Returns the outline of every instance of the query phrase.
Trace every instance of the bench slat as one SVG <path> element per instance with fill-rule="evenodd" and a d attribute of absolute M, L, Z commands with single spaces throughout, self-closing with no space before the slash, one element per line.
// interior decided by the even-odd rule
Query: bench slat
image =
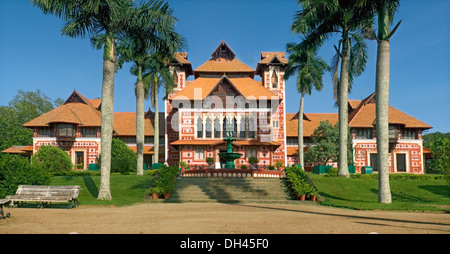
<path fill-rule="evenodd" d="M 5 197 L 13 201 L 17 201 L 24 202 L 28 201 L 33 202 L 33 201 L 46 202 L 69 202 L 78 198 L 80 186 L 78 185 L 19 185 L 15 195 Z"/>

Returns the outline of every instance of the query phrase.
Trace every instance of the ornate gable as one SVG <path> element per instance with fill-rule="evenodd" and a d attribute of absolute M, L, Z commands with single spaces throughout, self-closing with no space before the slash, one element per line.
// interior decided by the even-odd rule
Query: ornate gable
<path fill-rule="evenodd" d="M 224 58 L 228 60 L 232 60 L 235 58 L 235 54 L 231 49 L 225 42 L 226 41 L 222 41 L 212 54 L 213 55 L 211 55 L 213 59 Z"/>

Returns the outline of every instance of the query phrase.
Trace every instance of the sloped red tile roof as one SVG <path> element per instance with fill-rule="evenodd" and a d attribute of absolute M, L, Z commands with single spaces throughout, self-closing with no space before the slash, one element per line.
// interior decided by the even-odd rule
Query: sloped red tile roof
<path fill-rule="evenodd" d="M 368 97 L 363 100 L 359 101 L 354 100 L 351 102 L 352 107 L 355 106 L 353 111 L 349 115 L 349 126 L 352 127 L 369 128 L 374 126 L 376 122 L 376 113 L 375 92 Z M 431 128 L 431 126 L 401 111 L 389 105 L 388 120 L 389 124 L 398 124 L 403 125 L 407 128 L 418 128 L 427 129 Z"/>
<path fill-rule="evenodd" d="M 243 97 L 250 99 L 269 99 L 274 96 L 275 97 L 277 96 L 262 86 L 260 81 L 256 81 L 249 77 L 241 78 L 229 78 L 225 76 L 221 78 L 207 78 L 199 77 L 193 81 L 189 82 L 187 86 L 173 97 L 173 100 L 183 100 L 187 99 L 190 100 L 199 99 L 204 100 L 221 81 L 222 79 L 226 79 L 230 81 L 230 82 Z"/>
<path fill-rule="evenodd" d="M 303 136 L 308 137 L 312 136 L 315 130 L 320 124 L 320 122 L 328 120 L 332 125 L 336 124 L 338 121 L 338 113 L 304 113 L 308 120 L 303 119 Z M 286 113 L 286 137 L 298 137 L 298 118 L 294 117 L 299 113 Z"/>
<path fill-rule="evenodd" d="M 113 128 L 116 135 L 121 136 L 136 136 L 136 112 L 114 112 L 113 121 Z M 154 119 L 144 118 L 144 136 L 154 136 Z M 159 135 L 164 137 L 165 133 L 165 126 L 164 113 L 160 112 L 159 117 Z"/>

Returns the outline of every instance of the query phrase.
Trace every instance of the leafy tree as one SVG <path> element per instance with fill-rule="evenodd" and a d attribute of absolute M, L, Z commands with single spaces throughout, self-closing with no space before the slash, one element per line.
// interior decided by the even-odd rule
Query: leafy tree
<path fill-rule="evenodd" d="M 449 175 L 450 173 L 450 138 L 444 138 L 440 137 L 433 140 L 430 144 L 430 148 L 432 151 L 432 159 L 430 165 L 430 169 L 431 167 L 432 171 L 441 173 Z"/>
<path fill-rule="evenodd" d="M 339 176 L 349 177 L 347 158 L 348 128 L 348 94 L 354 77 L 359 75 L 364 71 L 367 60 L 367 46 L 359 31 L 370 23 L 373 13 L 367 11 L 367 6 L 357 6 L 357 0 L 316 1 L 312 0 L 297 0 L 303 9 L 296 13 L 291 29 L 293 32 L 304 34 L 305 38 L 301 44 L 302 47 L 320 47 L 326 39 L 335 34 L 339 36 L 338 47 L 334 46 L 336 50 L 336 54 L 331 65 L 334 72 L 332 80 L 335 88 L 335 99 L 338 105 L 339 111 Z M 338 79 L 338 70 L 340 66 L 340 76 Z"/>
<path fill-rule="evenodd" d="M 443 138 L 450 139 L 450 131 L 449 133 L 433 132 L 434 133 L 430 133 L 422 135 L 423 141 L 423 146 L 430 148 L 431 148 L 431 143 L 440 138 Z"/>
<path fill-rule="evenodd" d="M 318 162 L 322 165 L 326 165 L 329 161 L 337 161 L 339 153 L 339 147 L 338 143 L 339 137 L 339 128 L 338 124 L 333 125 L 327 120 L 321 122 L 319 126 L 315 129 L 313 135 L 311 136 L 312 140 L 312 144 L 305 153 L 305 160 L 311 163 Z M 351 135 L 348 131 L 348 142 L 346 147 L 347 149 L 347 162 L 352 161 L 351 148 Z"/>
<path fill-rule="evenodd" d="M 45 185 L 50 183 L 50 173 L 43 168 L 34 165 L 32 166 L 27 158 L 20 155 L 0 154 L 0 198 L 3 198 L 7 195 L 13 195 L 16 191 L 18 186 L 22 184 L 25 185 Z"/>
<path fill-rule="evenodd" d="M 371 27 L 366 27 L 366 37 L 377 41 L 377 46 L 376 81 L 375 87 L 376 97 L 376 122 L 377 144 L 377 156 L 379 171 L 379 203 L 392 203 L 389 181 L 389 143 L 388 139 L 389 133 L 388 115 L 389 101 L 389 82 L 390 60 L 390 39 L 400 25 L 400 20 L 391 32 L 389 26 L 393 21 L 394 15 L 399 5 L 400 0 L 359 0 L 359 6 L 369 6 L 368 13 L 373 12 L 377 13 L 378 25 L 378 31 L 376 35 Z"/>
<path fill-rule="evenodd" d="M 12 146 L 28 145 L 32 143 L 32 138 L 33 134 L 32 130 L 22 127 L 23 124 L 53 109 L 53 108 L 57 106 L 52 104 L 51 99 L 38 89 L 35 91 L 28 91 L 18 90 L 17 95 L 9 102 L 8 106 L 0 106 L 0 151 Z M 56 101 L 62 100 L 59 97 Z"/>
<path fill-rule="evenodd" d="M 297 91 L 301 94 L 299 111 L 298 114 L 298 144 L 299 164 L 304 168 L 303 139 L 303 117 L 304 97 L 307 93 L 309 96 L 314 88 L 319 91 L 323 88 L 323 72 L 330 69 L 329 67 L 323 59 L 316 56 L 316 50 L 310 49 L 305 50 L 294 43 L 288 43 L 286 47 L 289 54 L 289 59 L 288 66 L 286 70 L 284 78 L 287 79 L 293 75 L 297 70 Z"/>
<path fill-rule="evenodd" d="M 60 172 L 64 172 L 68 171 L 72 169 L 72 163 L 68 153 L 64 151 L 58 147 L 54 146 L 43 146 L 39 148 L 37 153 L 32 156 L 31 161 L 32 165 L 38 167 L 45 169 L 52 173 Z"/>

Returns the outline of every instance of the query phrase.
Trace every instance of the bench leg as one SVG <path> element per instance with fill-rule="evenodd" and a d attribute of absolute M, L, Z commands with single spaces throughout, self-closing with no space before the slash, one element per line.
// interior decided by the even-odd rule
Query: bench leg
<path fill-rule="evenodd" d="M 5 214 L 4 216 L 3 205 L 0 205 L 0 219 L 10 218 L 10 213 L 6 213 L 6 217 Z"/>

